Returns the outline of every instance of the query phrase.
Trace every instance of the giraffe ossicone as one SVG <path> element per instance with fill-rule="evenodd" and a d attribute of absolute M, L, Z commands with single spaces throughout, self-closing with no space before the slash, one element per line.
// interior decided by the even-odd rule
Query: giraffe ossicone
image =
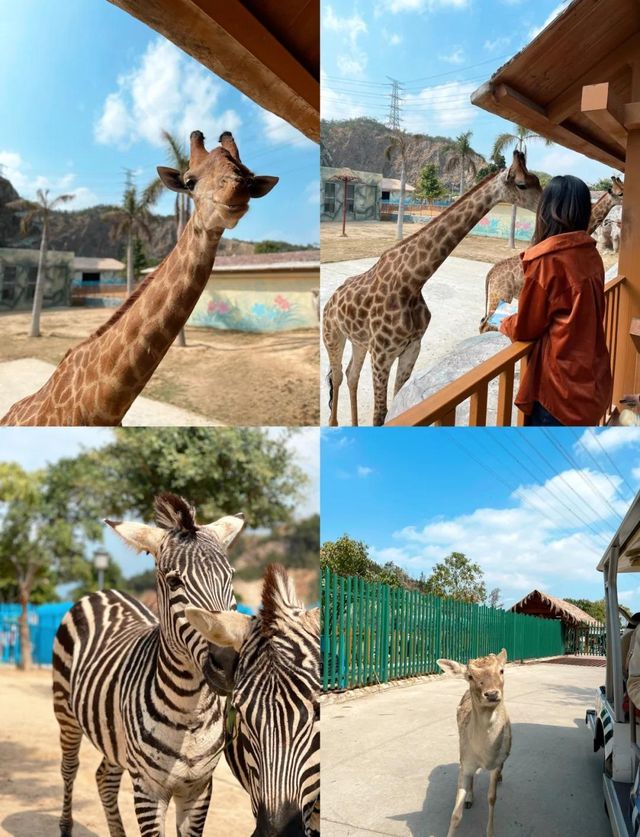
<path fill-rule="evenodd" d="M 105 323 L 88 338 L 67 352 L 47 382 L 35 393 L 17 402 L 0 421 L 0 425 L 76 425 L 110 426 L 119 425 L 130 406 L 149 380 L 189 317 L 209 279 L 220 239 L 226 229 L 233 229 L 248 210 L 250 199 L 265 196 L 279 182 L 277 177 L 256 175 L 241 162 L 236 143 L 230 132 L 224 132 L 213 150 L 207 152 L 202 132 L 194 131 L 190 138 L 190 163 L 186 173 L 159 165 L 158 173 L 164 185 L 174 191 L 189 194 L 194 203 L 194 211 L 176 245 L 155 271 L 146 278 Z"/>
<path fill-rule="evenodd" d="M 367 352 L 371 354 L 374 395 L 373 425 L 383 425 L 386 416 L 388 381 L 392 364 L 398 359 L 394 393 L 398 392 L 409 377 L 419 354 L 421 341 L 429 323 L 431 315 L 422 295 L 423 286 L 456 246 L 492 207 L 502 201 L 536 211 L 541 193 L 539 179 L 527 170 L 525 158 L 521 152 L 515 151 L 509 168 L 486 177 L 420 230 L 387 250 L 369 270 L 346 280 L 329 299 L 323 312 L 323 338 L 330 362 L 329 383 L 330 391 L 331 425 L 337 425 L 338 392 L 343 377 L 342 357 L 347 339 L 352 345 L 352 355 L 346 373 L 351 403 L 352 425 L 358 425 L 357 391 L 359 377 Z"/>

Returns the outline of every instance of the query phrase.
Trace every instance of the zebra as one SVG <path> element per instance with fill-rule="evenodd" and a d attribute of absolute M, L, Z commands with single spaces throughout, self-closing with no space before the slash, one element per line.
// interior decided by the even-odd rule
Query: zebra
<path fill-rule="evenodd" d="M 286 570 L 280 564 L 270 564 L 265 572 L 260 613 L 252 617 L 235 612 L 213 613 L 206 609 L 188 605 L 185 612 L 188 621 L 215 646 L 233 648 L 238 654 L 232 695 L 228 702 L 225 755 L 234 775 L 250 795 L 256 827 L 252 837 L 318 837 L 320 830 L 319 693 L 320 689 L 320 640 L 319 607 L 307 612 L 298 600 Z"/>
<path fill-rule="evenodd" d="M 57 632 L 53 652 L 53 708 L 60 727 L 64 796 L 60 827 L 61 837 L 72 835 L 72 789 L 78 766 L 81 740 L 84 734 L 104 756 L 95 776 L 111 837 L 125 837 L 117 800 L 121 776 L 126 769 L 132 778 L 135 812 L 142 837 L 159 837 L 164 834 L 164 818 L 170 799 L 175 799 L 178 837 L 198 837 L 203 831 L 211 794 L 212 774 L 224 747 L 223 703 L 219 693 L 229 692 L 233 676 L 228 650 L 218 654 L 184 617 L 187 604 L 233 612 L 236 606 L 231 584 L 233 572 L 225 553 L 244 526 L 242 515 L 224 517 L 208 525 L 196 525 L 194 509 L 182 498 L 166 492 L 155 498 L 156 527 L 132 522 L 105 521 L 130 545 L 155 556 L 159 618 L 135 598 L 114 590 L 95 592 L 79 600 L 65 616 Z"/>

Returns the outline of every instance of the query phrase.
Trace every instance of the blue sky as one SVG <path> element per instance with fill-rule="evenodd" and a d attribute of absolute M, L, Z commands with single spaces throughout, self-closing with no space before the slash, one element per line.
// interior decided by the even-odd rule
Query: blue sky
<path fill-rule="evenodd" d="M 110 429 L 78 428 L 0 428 L 0 461 L 16 462 L 29 471 L 41 468 L 62 458 L 75 456 L 83 450 L 102 446 L 114 438 Z M 308 477 L 308 484 L 303 487 L 300 498 L 293 516 L 300 520 L 319 511 L 319 431 L 315 428 L 304 428 L 292 436 L 287 443 L 294 454 L 296 463 Z M 133 575 L 153 567 L 153 559 L 146 555 L 136 555 L 112 530 L 105 526 L 104 547 L 121 566 L 125 576 Z M 277 437 L 283 432 L 279 428 L 267 429 L 268 434 Z M 104 518 L 110 515 L 109 509 L 104 509 Z M 93 549 L 90 544 L 86 554 L 91 555 Z"/>
<path fill-rule="evenodd" d="M 598 599 L 603 596 L 603 579 L 595 568 L 640 485 L 640 429 L 616 428 L 601 430 L 569 428 L 545 432 L 541 429 L 360 429 L 323 429 L 321 448 L 321 541 L 336 539 L 345 532 L 370 546 L 370 556 L 379 563 L 394 561 L 416 578 L 453 551 L 461 551 L 483 568 L 488 588 L 499 587 L 508 606 L 536 587 L 559 597 Z M 640 577 L 631 573 L 620 578 L 621 601 L 640 611 Z"/>
<path fill-rule="evenodd" d="M 3 116 L 0 134 L 0 169 L 24 198 L 33 196 L 37 187 L 50 188 L 53 194 L 75 192 L 76 198 L 69 209 L 121 201 L 126 168 L 136 172 L 136 183 L 143 188 L 155 175 L 155 166 L 168 163 L 159 132 L 165 127 L 187 143 L 190 132 L 199 128 L 213 145 L 223 129 L 234 132 L 243 161 L 257 173 L 280 176 L 280 183 L 270 195 L 253 203 L 232 236 L 250 240 L 276 238 L 304 244 L 318 241 L 318 146 L 277 117 L 267 112 L 151 30 L 105 0 L 22 0 L 18 3 L 3 3 L 0 42 L 0 112 Z M 166 191 L 156 211 L 173 213 L 173 194 Z"/>
<path fill-rule="evenodd" d="M 470 104 L 469 95 L 533 38 L 538 31 L 569 3 L 555 0 L 434 0 L 322 0 L 322 114 L 324 118 L 336 119 L 367 115 L 386 123 L 389 112 L 389 76 L 403 83 L 402 126 L 412 132 L 453 137 L 471 129 L 473 147 L 488 158 L 496 135 L 514 130 L 510 123 Z M 530 168 L 557 174 L 574 174 L 590 182 L 612 175 L 611 169 L 558 145 L 547 147 L 542 143 L 532 142 L 527 149 Z"/>

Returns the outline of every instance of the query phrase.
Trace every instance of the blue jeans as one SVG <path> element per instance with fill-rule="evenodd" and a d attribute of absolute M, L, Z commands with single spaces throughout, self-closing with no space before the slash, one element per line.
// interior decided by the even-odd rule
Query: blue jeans
<path fill-rule="evenodd" d="M 524 426 L 565 426 L 560 422 L 550 413 L 546 409 L 541 403 L 536 401 L 531 414 L 525 417 Z"/>

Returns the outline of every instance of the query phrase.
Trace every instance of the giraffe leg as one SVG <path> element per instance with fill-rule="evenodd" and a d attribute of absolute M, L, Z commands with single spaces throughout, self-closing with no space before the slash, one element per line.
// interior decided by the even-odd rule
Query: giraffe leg
<path fill-rule="evenodd" d="M 391 368 L 394 359 L 390 353 L 376 349 L 372 349 L 371 354 L 373 379 L 374 399 L 374 405 L 373 426 L 379 426 L 384 424 L 387 411 L 387 400 L 388 382 Z"/>
<path fill-rule="evenodd" d="M 134 806 L 141 837 L 164 837 L 165 831 L 164 825 L 166 812 L 168 804 L 168 800 L 162 800 L 151 798 L 145 790 L 140 784 L 138 780 L 134 780 L 133 791 L 134 789 Z"/>
<path fill-rule="evenodd" d="M 399 357 L 395 380 L 394 391 L 394 397 L 409 378 L 419 354 L 421 346 L 421 337 L 415 341 L 409 344 Z"/>
<path fill-rule="evenodd" d="M 54 709 L 60 728 L 60 743 L 62 752 L 61 767 L 61 772 L 64 785 L 63 806 L 59 824 L 61 837 L 71 837 L 73 829 L 72 804 L 73 787 L 79 764 L 79 753 L 83 733 L 75 718 L 67 707 L 60 701 L 55 701 Z"/>
<path fill-rule="evenodd" d="M 368 349 L 367 346 L 355 344 L 352 344 L 352 356 L 346 371 L 346 376 L 350 395 L 352 426 L 358 426 L 358 415 L 357 396 L 358 384 L 361 371 Z"/>
<path fill-rule="evenodd" d="M 96 771 L 96 777 L 99 795 L 103 805 L 109 830 L 110 837 L 126 837 L 126 835 L 118 807 L 118 795 L 123 769 L 117 765 L 110 764 L 105 757 Z"/>
<path fill-rule="evenodd" d="M 323 332 L 323 339 L 328 356 L 330 365 L 329 380 L 330 391 L 329 404 L 331 411 L 330 420 L 329 422 L 330 426 L 337 426 L 338 392 L 343 377 L 342 366 L 342 358 L 346 341 L 345 335 L 333 326 L 329 326 L 325 319 L 325 324 Z"/>
<path fill-rule="evenodd" d="M 192 796 L 182 797 L 175 797 L 176 809 L 176 820 L 178 837 L 200 837 L 203 833 L 212 791 L 212 783 L 210 780 L 204 788 L 199 788 Z"/>

